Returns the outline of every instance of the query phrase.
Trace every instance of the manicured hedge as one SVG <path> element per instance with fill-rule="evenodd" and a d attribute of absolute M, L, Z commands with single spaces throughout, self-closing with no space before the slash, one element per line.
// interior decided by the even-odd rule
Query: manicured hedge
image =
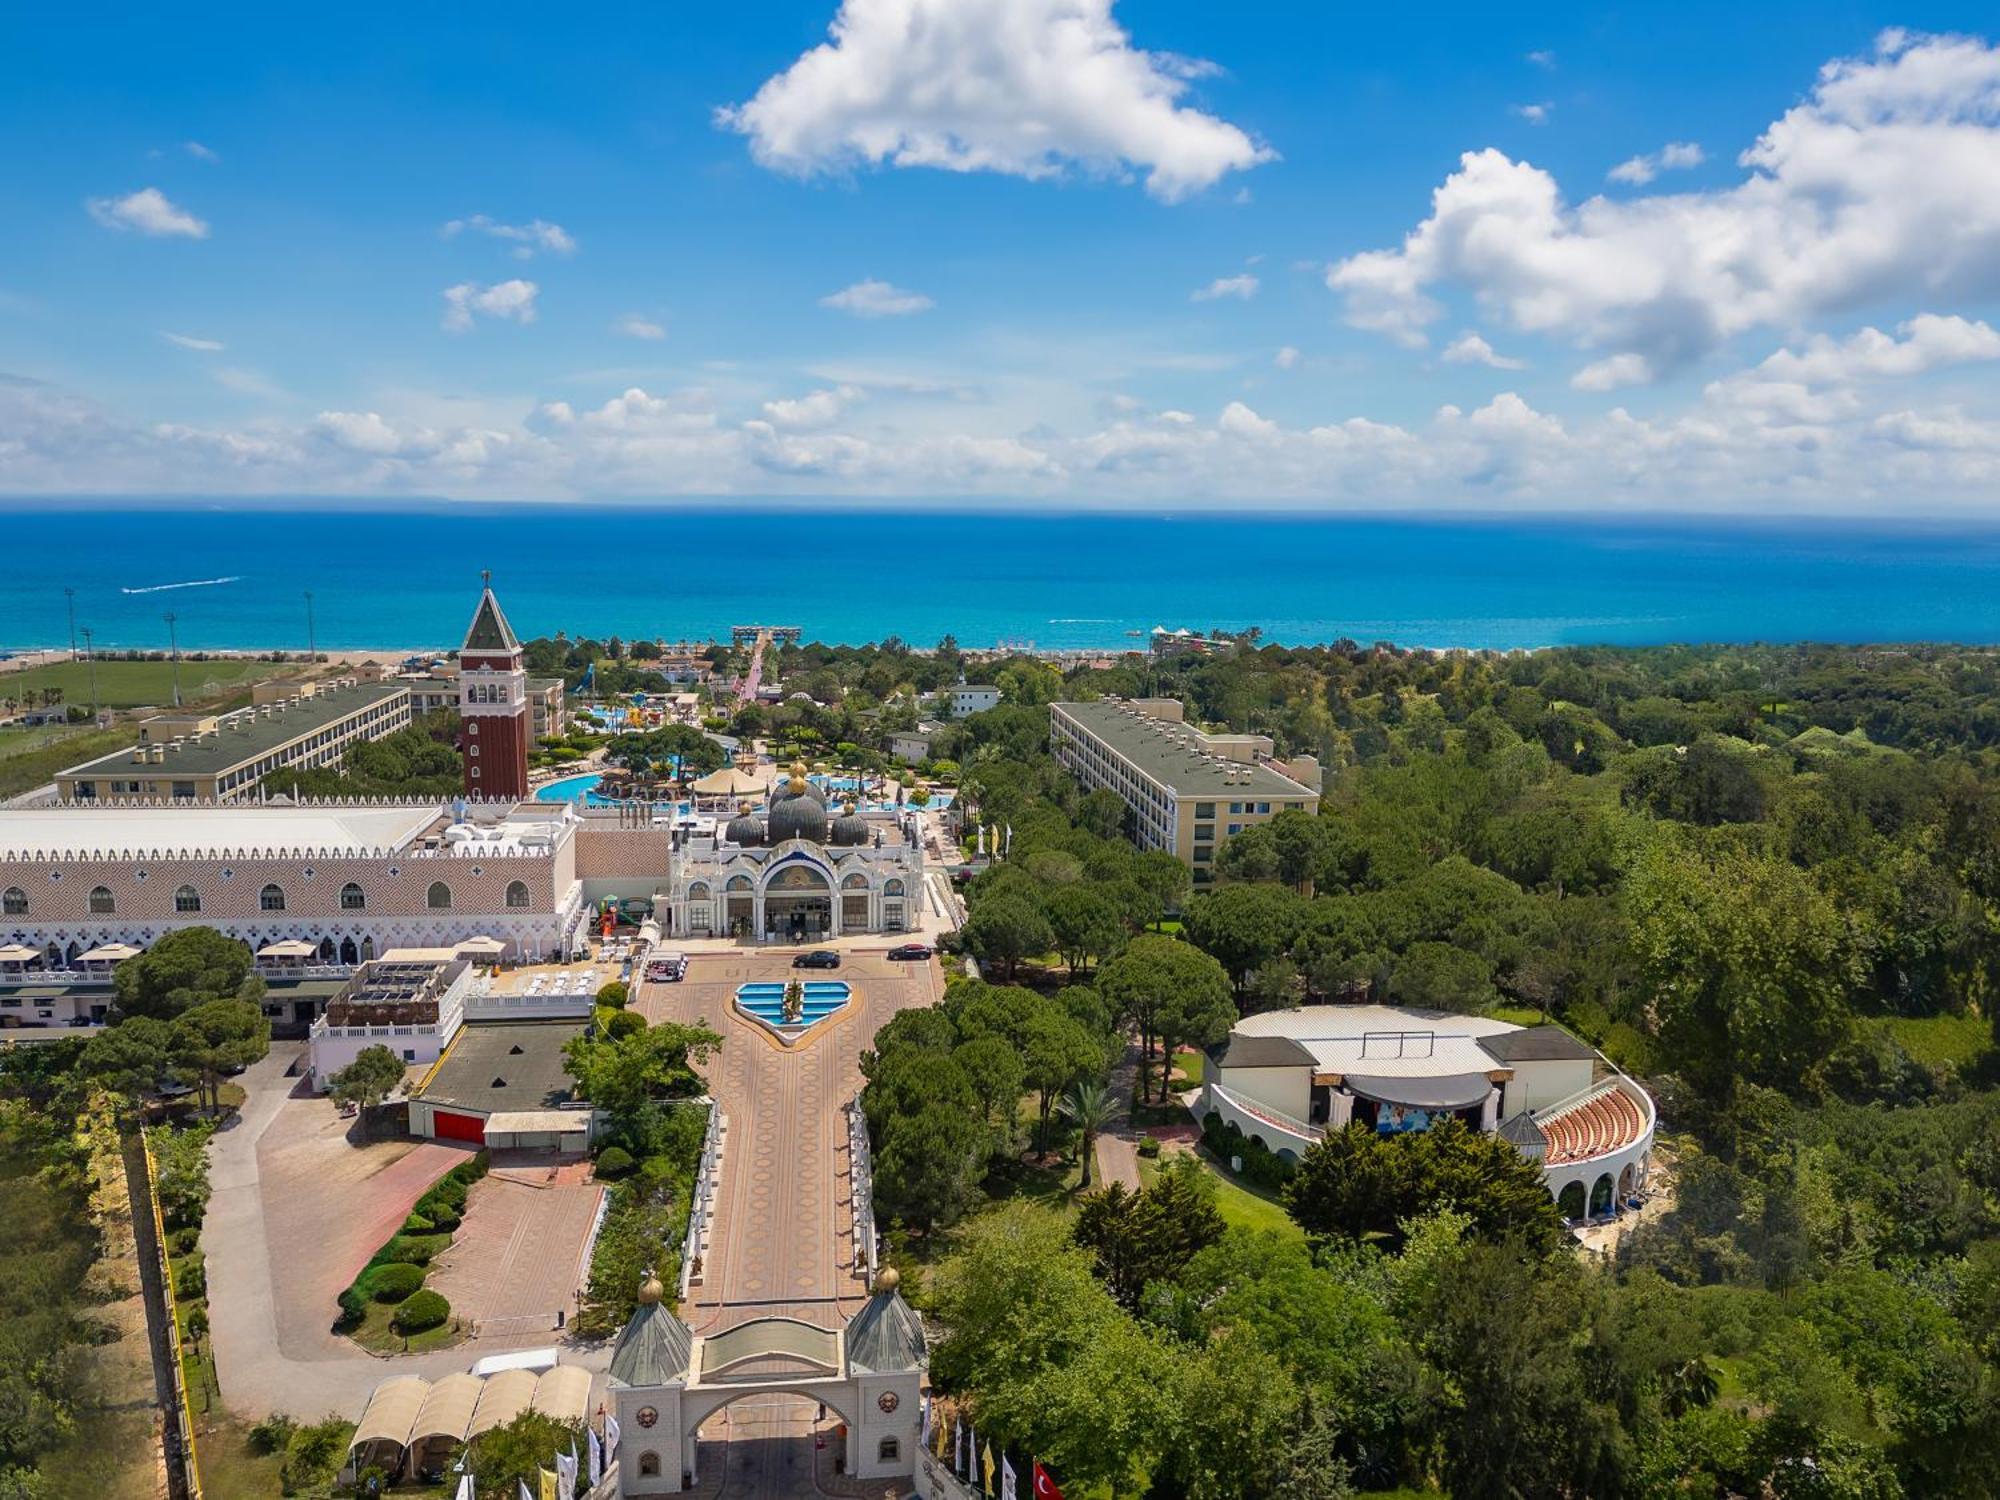
<path fill-rule="evenodd" d="M 422 1288 L 426 1273 L 424 1268 L 415 1264 L 392 1263 L 377 1267 L 368 1276 L 369 1291 L 374 1301 L 387 1304 L 396 1304 L 404 1301 Z"/>
<path fill-rule="evenodd" d="M 420 1284 L 424 1266 L 451 1245 L 454 1231 L 462 1220 L 470 1186 L 485 1176 L 489 1168 L 488 1155 L 483 1151 L 450 1170 L 434 1184 L 416 1204 L 398 1234 L 381 1247 L 358 1276 L 337 1298 L 340 1314 L 335 1328 L 348 1330 L 365 1319 L 371 1299 L 392 1302 L 396 1298 L 376 1296 L 377 1282 L 385 1268 L 396 1267 L 397 1283 L 407 1279 L 400 1268 L 416 1269 Z M 424 1290 L 399 1303 L 397 1317 L 415 1296 L 436 1296 Z M 449 1316 L 448 1304 L 439 1321 Z"/>
<path fill-rule="evenodd" d="M 423 1332 L 443 1325 L 451 1315 L 450 1303 L 441 1295 L 428 1289 L 418 1291 L 397 1307 L 391 1318 L 392 1329 L 405 1335 Z"/>
<path fill-rule="evenodd" d="M 614 1145 L 606 1147 L 598 1153 L 595 1164 L 595 1174 L 601 1178 L 617 1178 L 630 1173 L 637 1164 L 632 1155 L 622 1147 Z"/>
<path fill-rule="evenodd" d="M 397 1263 L 424 1266 L 450 1246 L 453 1237 L 447 1233 L 436 1233 L 427 1235 L 396 1235 L 377 1254 L 375 1264 L 390 1264 Z"/>

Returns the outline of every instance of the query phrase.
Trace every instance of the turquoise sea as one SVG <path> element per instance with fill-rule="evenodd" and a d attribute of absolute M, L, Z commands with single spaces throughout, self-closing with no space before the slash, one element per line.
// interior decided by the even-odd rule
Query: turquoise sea
<path fill-rule="evenodd" d="M 34 509 L 14 501 L 0 519 L 8 565 L 0 579 L 0 647 L 67 645 L 66 587 L 101 648 L 165 648 L 170 610 L 183 648 L 305 646 L 308 590 L 321 648 L 455 645 L 487 568 L 521 634 L 708 636 L 743 622 L 798 624 L 810 639 L 857 643 L 895 635 L 924 646 L 951 632 L 965 646 L 1125 647 L 1153 628 L 1261 628 L 1275 642 L 1390 641 L 1408 645 L 1496 647 L 1684 641 L 2000 641 L 2000 524 L 1799 520 L 1363 517 L 1312 518 L 1256 513 L 1103 514 L 886 512 L 745 505 L 724 509 L 448 505 L 408 510 L 235 508 Z"/>

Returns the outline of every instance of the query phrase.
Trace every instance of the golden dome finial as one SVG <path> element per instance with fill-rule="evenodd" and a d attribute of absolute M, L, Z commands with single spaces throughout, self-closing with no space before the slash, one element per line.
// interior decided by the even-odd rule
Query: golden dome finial
<path fill-rule="evenodd" d="M 658 1305 L 664 1298 L 664 1287 L 652 1269 L 648 1268 L 644 1274 L 644 1278 L 637 1294 L 638 1303 L 643 1306 Z"/>
<path fill-rule="evenodd" d="M 873 1290 L 879 1293 L 893 1293 L 898 1289 L 900 1282 L 900 1272 L 893 1266 L 887 1266 L 880 1270 L 875 1280 Z"/>

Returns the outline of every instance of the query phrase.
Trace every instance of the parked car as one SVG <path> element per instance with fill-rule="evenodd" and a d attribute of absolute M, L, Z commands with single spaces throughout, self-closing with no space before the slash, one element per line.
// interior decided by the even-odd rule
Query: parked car
<path fill-rule="evenodd" d="M 814 950 L 794 957 L 792 964 L 793 968 L 824 969 L 835 969 L 841 966 L 841 955 L 833 950 Z"/>
<path fill-rule="evenodd" d="M 932 949 L 923 943 L 910 943 L 893 948 L 887 953 L 887 958 L 893 961 L 922 961 L 931 957 Z"/>

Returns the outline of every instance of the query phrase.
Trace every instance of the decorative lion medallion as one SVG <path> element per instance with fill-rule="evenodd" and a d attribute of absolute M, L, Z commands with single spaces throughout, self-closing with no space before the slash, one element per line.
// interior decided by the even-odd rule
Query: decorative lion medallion
<path fill-rule="evenodd" d="M 650 1429 L 656 1424 L 659 1415 L 657 1409 L 650 1406 L 639 1408 L 636 1414 L 636 1419 L 640 1427 Z"/>
<path fill-rule="evenodd" d="M 893 1413 L 899 1405 L 899 1395 L 893 1391 L 884 1391 L 878 1398 L 878 1406 L 884 1414 Z"/>

